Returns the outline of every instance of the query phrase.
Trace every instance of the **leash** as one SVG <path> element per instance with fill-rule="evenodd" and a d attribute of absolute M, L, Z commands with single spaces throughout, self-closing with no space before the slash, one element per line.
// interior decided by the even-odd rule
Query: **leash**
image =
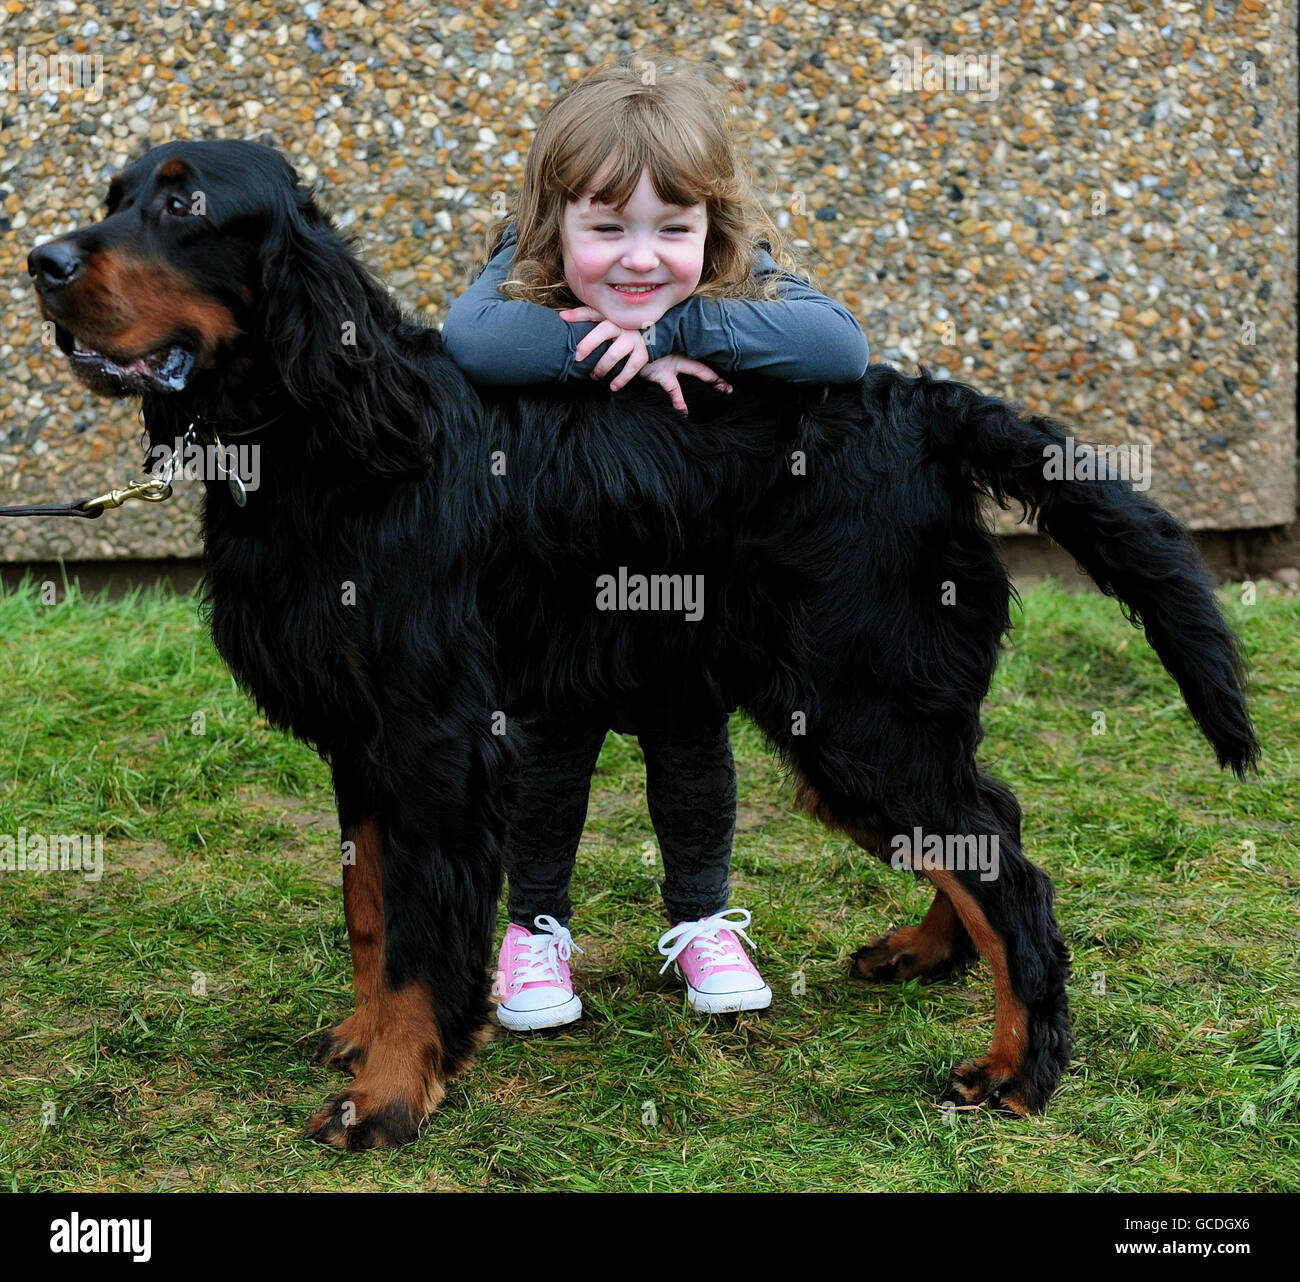
<path fill-rule="evenodd" d="M 171 450 L 161 475 L 130 483 L 125 488 L 109 490 L 106 494 L 65 505 L 52 504 L 0 507 L 0 516 L 68 516 L 97 520 L 107 509 L 120 507 L 133 500 L 157 503 L 169 499 L 173 493 L 171 482 L 177 466 L 177 451 Z M 227 477 L 234 501 L 241 507 L 246 504 L 246 490 L 236 472 L 228 472 Z M 197 441 L 195 422 L 190 422 L 182 442 L 182 449 Z M 224 447 L 214 428 L 212 434 L 218 449 L 224 452 Z"/>
<path fill-rule="evenodd" d="M 97 519 L 109 508 L 121 506 L 129 500 L 136 499 L 152 502 L 160 502 L 170 497 L 172 493 L 170 484 L 154 480 L 146 482 L 136 482 L 124 488 L 111 490 L 107 494 L 66 505 L 33 505 L 0 507 L 0 516 L 68 516 Z"/>

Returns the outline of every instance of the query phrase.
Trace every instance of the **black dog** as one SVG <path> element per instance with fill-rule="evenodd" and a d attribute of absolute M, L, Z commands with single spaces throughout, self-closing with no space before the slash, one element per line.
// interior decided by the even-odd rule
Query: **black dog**
<path fill-rule="evenodd" d="M 664 672 L 710 671 L 790 765 L 800 805 L 866 848 L 887 855 L 918 828 L 956 852 L 996 837 L 1000 856 L 994 880 L 957 857 L 923 869 L 937 896 L 921 924 L 897 930 L 855 955 L 856 972 L 874 980 L 949 975 L 982 954 L 992 969 L 997 1004 L 991 1049 L 953 1068 L 943 1098 L 1028 1112 L 1043 1107 L 1068 1060 L 1067 953 L 1053 915 L 1051 881 L 1022 855 L 1016 797 L 976 764 L 981 710 L 1008 622 L 1009 581 L 979 516 L 980 492 L 1022 504 L 1142 626 L 1221 761 L 1239 774 L 1257 758 L 1238 652 L 1190 539 L 1174 519 L 1122 481 L 1049 480 L 1044 450 L 1076 450 L 1059 425 L 962 386 L 873 365 L 859 385 L 813 388 L 736 375 L 734 396 L 691 384 L 689 418 L 675 413 L 661 389 L 639 380 L 616 393 L 589 384 L 510 391 L 472 386 L 444 351 L 439 333 L 404 318 L 274 150 L 244 141 L 161 145 L 111 181 L 105 220 L 42 245 L 28 257 L 43 311 L 82 381 L 102 395 L 141 397 L 151 445 L 170 444 L 186 430 L 261 447 L 261 484 L 240 507 L 221 476 L 206 478 L 203 519 L 208 563 L 204 605 L 217 649 L 271 721 L 314 746 L 332 767 L 345 853 L 344 894 L 358 1008 L 323 1039 L 323 1058 L 356 1074 L 351 1089 L 326 1100 L 307 1133 L 342 1148 L 409 1142 L 484 1037 L 503 822 L 521 718 L 581 713 Z M 598 579 L 618 575 L 703 575 L 704 617 L 597 608 Z"/>

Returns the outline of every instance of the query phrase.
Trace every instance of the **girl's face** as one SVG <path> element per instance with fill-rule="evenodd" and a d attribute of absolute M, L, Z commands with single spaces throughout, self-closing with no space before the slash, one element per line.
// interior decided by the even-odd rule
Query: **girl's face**
<path fill-rule="evenodd" d="M 704 201 L 686 208 L 664 204 L 656 197 L 647 168 L 624 209 L 617 211 L 583 197 L 566 205 L 562 223 L 563 261 L 566 282 L 581 302 L 599 311 L 604 317 L 626 329 L 638 329 L 659 319 L 674 305 L 690 297 L 701 278 L 708 219 Z M 621 287 L 653 285 L 638 292 Z"/>

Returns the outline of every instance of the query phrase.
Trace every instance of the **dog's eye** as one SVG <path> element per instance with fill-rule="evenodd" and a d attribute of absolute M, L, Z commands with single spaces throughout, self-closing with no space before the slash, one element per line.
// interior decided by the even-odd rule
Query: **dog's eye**
<path fill-rule="evenodd" d="M 175 216 L 188 216 L 191 211 L 190 203 L 179 195 L 169 195 L 164 202 L 164 210 L 168 213 Z"/>

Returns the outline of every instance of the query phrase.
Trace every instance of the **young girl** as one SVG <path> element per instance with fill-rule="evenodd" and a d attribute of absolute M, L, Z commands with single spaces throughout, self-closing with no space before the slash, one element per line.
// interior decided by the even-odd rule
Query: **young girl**
<path fill-rule="evenodd" d="M 451 308 L 442 332 L 447 350 L 472 379 L 491 384 L 522 385 L 612 374 L 611 390 L 639 376 L 662 386 L 679 412 L 687 410 L 678 378 L 689 375 L 732 390 L 714 368 L 817 383 L 854 382 L 864 374 L 870 353 L 853 315 L 777 265 L 794 263 L 740 167 L 727 121 L 726 96 L 698 66 L 680 63 L 676 74 L 647 60 L 600 68 L 577 83 L 546 111 L 530 149 L 516 211 L 489 230 L 489 261 L 475 283 Z M 569 884 L 586 815 L 591 776 L 607 730 L 637 734 L 645 758 L 647 801 L 664 862 L 663 898 L 671 928 L 658 940 L 658 951 L 684 975 L 692 1008 L 705 1013 L 765 1008 L 772 994 L 741 945 L 751 914 L 729 906 L 728 874 L 735 818 L 736 778 L 727 730 L 728 704 L 711 674 L 663 674 L 656 686 L 616 700 L 596 721 L 557 718 L 529 723 L 507 838 L 508 926 L 499 956 L 498 1018 L 510 1030 L 533 1030 L 571 1022 L 583 1009 L 572 988 Z"/>

